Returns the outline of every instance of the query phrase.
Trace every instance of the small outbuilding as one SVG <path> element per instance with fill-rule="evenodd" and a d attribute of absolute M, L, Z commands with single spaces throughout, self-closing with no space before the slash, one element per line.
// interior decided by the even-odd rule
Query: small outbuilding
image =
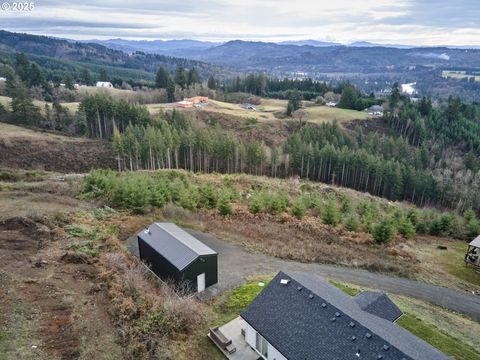
<path fill-rule="evenodd" d="M 140 259 L 147 264 L 154 273 L 163 280 L 171 280 L 178 284 L 186 284 L 191 292 L 201 292 L 218 281 L 218 266 L 217 253 L 199 240 L 173 223 L 155 223 L 137 234 Z"/>
<path fill-rule="evenodd" d="M 110 82 L 99 81 L 96 83 L 96 87 L 105 88 L 113 88 L 113 84 Z"/>
<path fill-rule="evenodd" d="M 480 269 L 480 235 L 474 239 L 474 240 L 469 243 L 468 249 L 466 254 L 464 260 L 467 265 L 472 265 Z"/>

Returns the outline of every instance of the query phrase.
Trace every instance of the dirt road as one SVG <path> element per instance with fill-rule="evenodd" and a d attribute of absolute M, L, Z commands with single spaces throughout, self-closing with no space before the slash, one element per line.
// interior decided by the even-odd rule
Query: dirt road
<path fill-rule="evenodd" d="M 218 239 L 213 235 L 186 229 L 193 235 L 219 253 L 219 281 L 217 285 L 211 287 L 203 294 L 202 298 L 209 298 L 225 290 L 244 283 L 244 277 L 249 275 L 273 273 L 283 270 L 311 272 L 327 278 L 346 282 L 387 292 L 421 299 L 454 311 L 465 314 L 480 322 L 480 296 L 463 293 L 450 289 L 411 280 L 374 273 L 359 269 L 311 263 L 303 263 L 281 259 L 270 256 L 249 252 L 234 244 Z M 133 253 L 138 255 L 136 238 L 128 238 L 128 246 Z"/>

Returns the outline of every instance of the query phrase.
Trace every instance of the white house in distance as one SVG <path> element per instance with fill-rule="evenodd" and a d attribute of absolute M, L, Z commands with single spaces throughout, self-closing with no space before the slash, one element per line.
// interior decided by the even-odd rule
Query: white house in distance
<path fill-rule="evenodd" d="M 99 81 L 96 83 L 96 87 L 103 88 L 113 88 L 113 86 L 111 82 L 105 82 Z"/>
<path fill-rule="evenodd" d="M 4 77 L 0 77 L 0 82 L 6 82 L 6 78 Z"/>

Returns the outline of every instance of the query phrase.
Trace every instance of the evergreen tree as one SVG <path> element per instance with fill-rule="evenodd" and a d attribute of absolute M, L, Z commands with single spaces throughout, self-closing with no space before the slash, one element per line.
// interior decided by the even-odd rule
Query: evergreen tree
<path fill-rule="evenodd" d="M 28 90 L 21 80 L 10 67 L 6 67 L 6 94 L 11 97 L 11 112 L 14 121 L 22 124 L 37 125 L 40 119 L 40 113 L 38 108 L 34 106 L 34 105 Z"/>
<path fill-rule="evenodd" d="M 232 214 L 233 212 L 233 208 L 230 202 L 230 200 L 228 196 L 223 195 L 223 196 L 220 197 L 218 204 L 218 209 L 220 214 L 224 216 L 227 216 Z"/>
<path fill-rule="evenodd" d="M 392 240 L 395 233 L 394 229 L 389 219 L 382 219 L 379 223 L 374 226 L 372 233 L 374 240 L 378 243 L 386 243 Z"/>
<path fill-rule="evenodd" d="M 166 69 L 162 67 L 160 67 L 157 72 L 156 74 L 155 83 L 157 88 L 164 88 L 166 89 L 171 79 L 170 75 Z"/>
<path fill-rule="evenodd" d="M 187 85 L 189 86 L 194 85 L 201 82 L 197 71 L 194 66 L 189 70 L 188 74 L 188 78 Z"/>
<path fill-rule="evenodd" d="M 169 78 L 167 84 L 166 90 L 167 94 L 167 102 L 175 102 L 175 84 L 171 78 Z"/>
<path fill-rule="evenodd" d="M 213 76 L 211 75 L 210 75 L 207 82 L 207 86 L 209 89 L 216 90 L 217 88 L 217 83 Z"/>
<path fill-rule="evenodd" d="M 90 71 L 86 68 L 82 68 L 80 75 L 80 81 L 85 85 L 92 85 L 93 83 L 92 75 L 91 75 Z"/>
<path fill-rule="evenodd" d="M 299 93 L 298 90 L 294 89 L 290 94 L 287 106 L 286 113 L 287 116 L 292 116 L 293 112 L 301 108 L 301 98 Z"/>
<path fill-rule="evenodd" d="M 175 83 L 181 87 L 183 91 L 187 84 L 187 78 L 184 67 L 180 64 L 177 68 L 176 70 L 175 77 Z"/>
<path fill-rule="evenodd" d="M 330 225 L 335 227 L 339 223 L 341 218 L 335 202 L 332 198 L 330 198 L 322 212 L 322 220 L 325 224 Z"/>
<path fill-rule="evenodd" d="M 339 108 L 350 109 L 357 109 L 359 96 L 358 92 L 353 85 L 349 84 L 346 84 L 343 89 L 340 100 L 337 105 Z"/>
<path fill-rule="evenodd" d="M 108 76 L 106 70 L 103 68 L 102 68 L 99 73 L 99 81 L 103 81 L 104 82 L 108 81 Z"/>

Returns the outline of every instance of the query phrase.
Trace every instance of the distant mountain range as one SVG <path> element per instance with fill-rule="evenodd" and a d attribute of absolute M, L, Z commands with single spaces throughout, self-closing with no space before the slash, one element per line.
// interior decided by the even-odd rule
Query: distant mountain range
<path fill-rule="evenodd" d="M 115 39 L 101 40 L 94 39 L 80 41 L 84 43 L 94 43 L 102 45 L 115 50 L 119 50 L 127 52 L 134 52 L 139 51 L 149 53 L 183 57 L 195 57 L 202 51 L 223 45 L 227 42 L 215 42 L 185 39 L 179 40 L 129 40 L 119 38 Z M 322 41 L 316 40 L 309 39 L 305 40 L 293 40 L 277 42 L 271 42 L 278 45 L 325 47 L 339 46 L 348 47 L 382 47 L 404 49 L 408 49 L 415 48 L 415 46 L 398 44 L 383 44 L 364 41 L 358 41 L 348 44 L 344 44 L 337 42 Z M 480 49 L 480 46 L 440 46 L 438 47 L 465 49 Z"/>
<path fill-rule="evenodd" d="M 480 50 L 474 50 L 452 49 L 444 47 L 410 48 L 404 48 L 377 46 L 377 44 L 361 43 L 354 46 L 335 45 L 331 46 L 317 46 L 297 44 L 283 44 L 234 40 L 215 46 L 191 48 L 177 48 L 170 53 L 176 56 L 218 65 L 231 68 L 238 71 L 263 71 L 277 75 L 282 75 L 297 72 L 312 74 L 327 73 L 375 73 L 397 72 L 413 66 L 465 68 L 480 68 Z"/>

